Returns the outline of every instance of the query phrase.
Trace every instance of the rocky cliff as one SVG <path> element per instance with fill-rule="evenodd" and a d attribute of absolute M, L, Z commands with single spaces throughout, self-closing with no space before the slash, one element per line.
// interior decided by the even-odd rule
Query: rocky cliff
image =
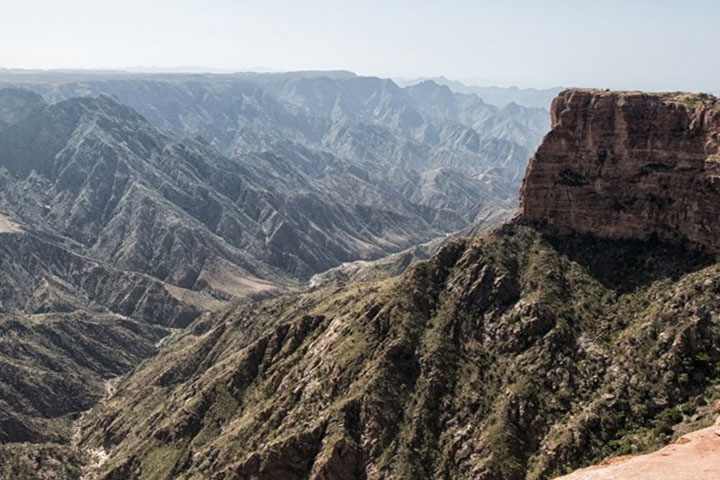
<path fill-rule="evenodd" d="M 720 253 L 720 225 L 717 221 L 717 209 L 720 202 L 720 101 L 712 96 L 700 94 L 654 94 L 589 90 L 565 90 L 552 103 L 552 129 L 529 164 L 522 190 L 522 214 L 525 219 L 549 224 L 561 230 L 588 233 L 607 238 L 647 238 L 654 235 L 662 239 L 688 241 L 713 253 Z"/>

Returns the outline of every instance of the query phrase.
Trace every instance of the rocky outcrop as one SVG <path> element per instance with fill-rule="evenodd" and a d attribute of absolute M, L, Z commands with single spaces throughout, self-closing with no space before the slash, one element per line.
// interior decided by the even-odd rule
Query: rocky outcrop
<path fill-rule="evenodd" d="M 546 223 L 563 231 L 581 232 L 609 238 L 647 238 L 653 235 L 663 239 L 688 241 L 711 252 L 720 253 L 720 225 L 717 221 L 717 209 L 720 202 L 720 101 L 712 96 L 700 94 L 654 94 L 589 90 L 566 90 L 555 99 L 552 106 L 552 128 L 529 165 L 522 190 L 522 218 Z"/>

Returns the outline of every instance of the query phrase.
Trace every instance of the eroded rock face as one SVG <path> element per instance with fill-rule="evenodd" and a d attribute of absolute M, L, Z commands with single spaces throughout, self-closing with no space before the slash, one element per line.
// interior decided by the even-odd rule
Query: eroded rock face
<path fill-rule="evenodd" d="M 720 100 L 708 95 L 672 94 L 653 94 L 588 90 L 566 90 L 555 99 L 552 106 L 552 129 L 529 164 L 522 191 L 522 219 L 550 224 L 560 229 L 610 238 L 647 238 L 655 235 L 666 240 L 685 240 L 714 253 L 720 252 L 720 226 L 716 213 L 720 198 Z"/>

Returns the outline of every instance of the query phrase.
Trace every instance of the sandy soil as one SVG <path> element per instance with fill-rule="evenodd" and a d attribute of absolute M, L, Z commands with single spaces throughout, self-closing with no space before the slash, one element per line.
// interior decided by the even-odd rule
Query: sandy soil
<path fill-rule="evenodd" d="M 720 418 L 715 426 L 687 434 L 679 439 L 675 443 L 655 452 L 645 455 L 612 459 L 603 464 L 578 471 L 556 480 L 720 480 Z"/>
<path fill-rule="evenodd" d="M 272 291 L 278 288 L 271 282 L 258 278 L 223 260 L 217 260 L 215 264 L 205 266 L 205 270 L 201 274 L 197 281 L 203 281 L 213 289 L 230 295 L 236 297 L 244 297 L 248 295 Z"/>
<path fill-rule="evenodd" d="M 0 233 L 13 233 L 20 232 L 23 230 L 17 224 L 13 222 L 4 214 L 0 213 Z"/>

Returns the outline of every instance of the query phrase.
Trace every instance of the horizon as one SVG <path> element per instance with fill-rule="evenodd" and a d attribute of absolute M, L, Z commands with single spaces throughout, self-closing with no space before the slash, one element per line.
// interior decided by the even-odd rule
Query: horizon
<path fill-rule="evenodd" d="M 524 86 L 510 82 L 506 84 L 484 82 L 480 79 L 466 78 L 451 78 L 445 75 L 408 77 L 389 77 L 380 75 L 364 74 L 345 69 L 315 69 L 293 70 L 278 70 L 269 68 L 229 69 L 218 69 L 195 66 L 162 67 L 142 66 L 97 69 L 89 68 L 8 68 L 0 65 L 0 72 L 12 75 L 34 74 L 47 75 L 57 74 L 94 75 L 126 75 L 130 76 L 141 75 L 199 75 L 204 76 L 223 75 L 266 74 L 273 75 L 309 73 L 348 73 L 359 77 L 388 79 L 401 86 L 428 81 L 436 82 L 440 80 L 461 84 L 468 87 L 531 90 L 541 91 L 562 88 L 583 88 L 579 87 L 560 85 L 552 85 L 536 87 L 532 86 Z"/>
<path fill-rule="evenodd" d="M 275 75 L 302 73 L 348 73 L 363 78 L 378 78 L 391 80 L 401 88 L 426 81 L 437 83 L 441 80 L 471 88 L 477 88 L 544 92 L 558 89 L 605 90 L 599 87 L 568 85 L 525 86 L 514 83 L 501 84 L 481 81 L 483 79 L 464 79 L 450 78 L 444 75 L 435 76 L 403 77 L 386 77 L 378 75 L 364 75 L 351 70 L 339 69 L 278 70 L 263 68 L 234 70 L 230 69 L 226 70 L 197 67 L 133 67 L 108 69 L 76 68 L 9 68 L 0 66 L 0 72 L 15 74 L 36 74 L 117 75 L 137 76 L 150 75 L 175 75 L 179 76 L 188 75 L 211 76 L 256 74 Z M 696 90 L 608 89 L 614 91 L 643 91 L 651 93 L 671 93 L 675 92 L 704 93 L 720 97 L 720 88 L 716 90 Z"/>
<path fill-rule="evenodd" d="M 671 0 L 626 2 L 611 0 L 601 3 L 555 1 L 539 6 L 527 0 L 510 5 L 462 0 L 452 7 L 399 0 L 388 2 L 371 1 L 339 8 L 328 0 L 315 0 L 299 5 L 283 0 L 235 2 L 219 0 L 208 6 L 196 0 L 160 0 L 148 6 L 139 0 L 129 0 L 121 5 L 99 5 L 89 0 L 72 0 L 59 4 L 30 0 L 6 8 L 7 25 L 0 38 L 7 47 L 0 54 L 0 66 L 8 69 L 121 71 L 151 73 L 222 73 L 260 71 L 273 72 L 347 70 L 365 76 L 388 78 L 429 78 L 443 76 L 469 85 L 529 88 L 579 87 L 609 88 L 617 90 L 690 91 L 717 92 L 720 88 L 720 60 L 697 54 L 704 46 L 720 43 L 714 19 L 720 17 L 720 4 L 706 0 L 686 1 L 681 8 Z M 674 30 L 685 33 L 668 40 Z"/>

